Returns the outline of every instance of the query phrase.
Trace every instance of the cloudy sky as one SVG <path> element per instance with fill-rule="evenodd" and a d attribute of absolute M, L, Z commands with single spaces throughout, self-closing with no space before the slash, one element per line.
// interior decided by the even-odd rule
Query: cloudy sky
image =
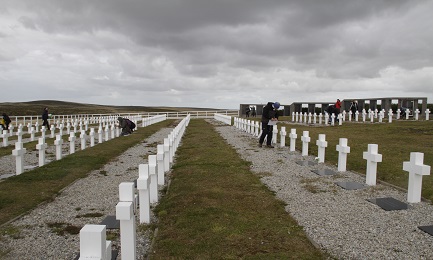
<path fill-rule="evenodd" d="M 240 103 L 264 103 L 275 100 L 287 105 L 296 101 L 333 101 L 337 98 L 343 99 L 410 96 L 417 97 L 428 97 L 428 102 L 433 104 L 433 0 L 178 0 L 0 0 L 0 102 L 30 101 L 47 99 L 113 105 L 168 106 L 226 108 L 238 108 Z"/>

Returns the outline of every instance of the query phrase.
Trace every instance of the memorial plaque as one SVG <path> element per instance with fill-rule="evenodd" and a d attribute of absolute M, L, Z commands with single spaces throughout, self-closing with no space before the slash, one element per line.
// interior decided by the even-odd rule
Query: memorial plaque
<path fill-rule="evenodd" d="M 383 209 L 387 211 L 398 210 L 402 210 L 409 209 L 409 205 L 405 203 L 395 199 L 391 197 L 388 197 L 384 198 L 380 198 L 368 199 L 366 200 L 377 205 Z"/>
<path fill-rule="evenodd" d="M 317 164 L 316 162 L 312 161 L 298 161 L 296 162 L 298 165 L 305 166 L 313 166 Z"/>
<path fill-rule="evenodd" d="M 365 187 L 363 184 L 355 182 L 335 182 L 335 184 L 336 184 L 344 189 L 349 190 L 354 190 L 361 189 Z"/>
<path fill-rule="evenodd" d="M 317 170 L 313 170 L 311 171 L 321 176 L 324 176 L 333 175 L 337 173 L 329 169 L 319 169 Z"/>
<path fill-rule="evenodd" d="M 111 255 L 111 260 L 116 260 L 118 256 L 118 250 L 112 250 Z M 80 258 L 80 253 L 78 253 L 76 257 L 75 256 L 74 260 L 79 260 Z"/>
<path fill-rule="evenodd" d="M 109 229 L 120 229 L 120 221 L 116 219 L 116 216 L 108 216 L 99 224 L 102 225 L 106 225 L 106 228 Z"/>
<path fill-rule="evenodd" d="M 427 233 L 428 233 L 428 234 L 433 236 L 433 226 L 419 226 L 418 228 L 423 231 Z"/>

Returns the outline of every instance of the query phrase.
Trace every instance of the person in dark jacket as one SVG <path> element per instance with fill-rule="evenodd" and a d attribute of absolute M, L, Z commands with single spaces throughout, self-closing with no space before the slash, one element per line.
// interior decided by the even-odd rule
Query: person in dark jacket
<path fill-rule="evenodd" d="M 122 129 L 121 136 L 126 136 L 130 134 L 132 134 L 132 129 L 130 127 L 126 118 L 118 117 L 119 127 Z"/>
<path fill-rule="evenodd" d="M 3 130 L 8 130 L 9 125 L 11 122 L 11 118 L 10 120 L 9 116 L 5 113 L 2 114 L 3 117 L 5 129 Z"/>
<path fill-rule="evenodd" d="M 275 147 L 271 145 L 273 130 L 273 125 L 269 125 L 269 121 L 278 121 L 277 111 L 276 110 L 280 107 L 280 103 L 278 102 L 272 103 L 274 102 L 268 102 L 266 106 L 263 108 L 262 119 L 261 117 L 262 129 L 262 133 L 259 140 L 259 147 L 262 147 L 265 137 L 267 137 L 267 146 L 265 146 L 269 148 L 273 148 Z"/>
<path fill-rule="evenodd" d="M 50 126 L 48 120 L 49 119 L 48 108 L 46 107 L 45 106 L 42 116 L 43 124 L 41 125 L 46 127 L 46 129 L 50 129 Z"/>

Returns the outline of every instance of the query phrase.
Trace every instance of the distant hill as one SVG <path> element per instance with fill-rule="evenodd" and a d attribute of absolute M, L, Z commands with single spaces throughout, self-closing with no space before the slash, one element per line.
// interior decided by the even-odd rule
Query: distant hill
<path fill-rule="evenodd" d="M 121 113 L 160 112 L 196 111 L 217 110 L 220 109 L 206 108 L 174 107 L 157 107 L 135 106 L 114 106 L 78 103 L 61 101 L 47 100 L 39 100 L 41 101 L 19 102 L 12 102 L 0 103 L 0 113 L 5 113 L 11 116 L 38 115 L 41 115 L 45 107 L 49 107 L 49 113 L 57 115 L 78 114 L 110 114 Z"/>

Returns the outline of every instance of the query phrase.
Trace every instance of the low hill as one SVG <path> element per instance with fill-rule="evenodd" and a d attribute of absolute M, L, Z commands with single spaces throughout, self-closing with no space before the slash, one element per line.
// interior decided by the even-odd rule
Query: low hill
<path fill-rule="evenodd" d="M 12 102 L 0 103 L 0 113 L 5 113 L 11 116 L 37 115 L 41 115 L 44 108 L 48 107 L 51 114 L 59 115 L 76 114 L 102 114 L 125 113 L 155 112 L 166 112 L 189 111 L 194 111 L 217 110 L 210 108 L 200 108 L 178 107 L 158 107 L 136 106 L 114 106 L 90 104 L 79 103 L 51 100 L 39 100 L 41 101 L 19 102 Z"/>

